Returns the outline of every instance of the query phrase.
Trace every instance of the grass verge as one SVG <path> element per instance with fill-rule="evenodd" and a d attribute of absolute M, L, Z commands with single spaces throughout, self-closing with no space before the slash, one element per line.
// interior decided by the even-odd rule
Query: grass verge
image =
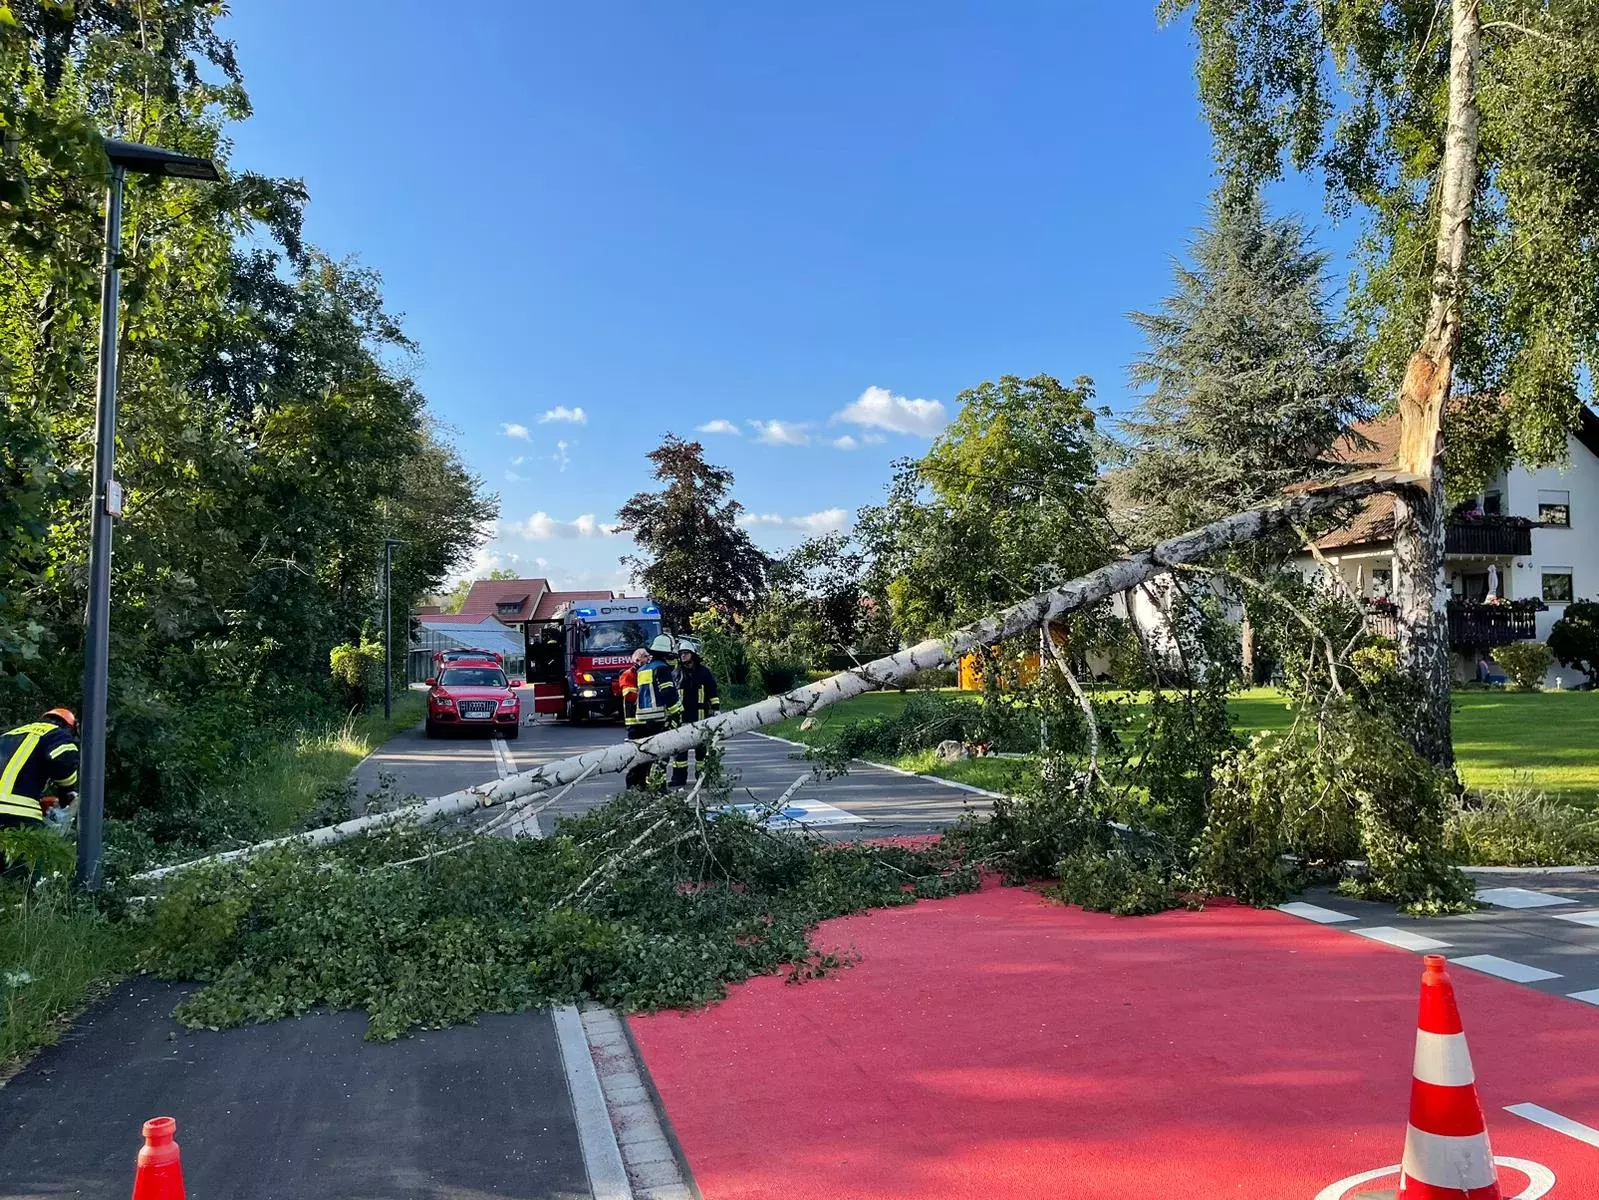
<path fill-rule="evenodd" d="M 291 831 L 329 786 L 341 784 L 358 763 L 386 741 L 422 721 L 424 700 L 420 692 L 407 691 L 394 699 L 392 718 L 385 720 L 380 711 L 350 716 L 340 725 L 305 731 L 293 742 L 264 757 L 247 775 L 242 797 L 264 814 L 270 834 Z"/>
<path fill-rule="evenodd" d="M 1518 787 L 1531 788 L 1585 808 L 1599 807 L 1599 695 L 1594 692 L 1518 693 L 1464 689 L 1454 694 L 1454 734 L 1458 768 L 1466 787 L 1480 792 Z M 895 713 L 913 693 L 875 692 L 850 700 L 819 713 L 811 729 L 803 730 L 796 719 L 770 727 L 773 734 L 807 744 L 819 743 L 841 724 Z M 1241 692 L 1229 702 L 1235 723 L 1242 734 L 1285 729 L 1293 719 L 1284 696 L 1274 689 L 1262 688 Z M 991 768 L 961 764 L 934 764 L 930 757 L 913 756 L 919 767 L 898 763 L 908 769 L 978 783 L 948 769 L 983 772 Z"/>
<path fill-rule="evenodd" d="M 35 1050 L 56 1040 L 79 1011 L 120 979 L 133 960 L 133 938 L 126 927 L 114 925 L 87 904 L 64 896 L 27 900 L 21 887 L 6 886 L 0 893 L 0 1081 L 9 1077 Z"/>

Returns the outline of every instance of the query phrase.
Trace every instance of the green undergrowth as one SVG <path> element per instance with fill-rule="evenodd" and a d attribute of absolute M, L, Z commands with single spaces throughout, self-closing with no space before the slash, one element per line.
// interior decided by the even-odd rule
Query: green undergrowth
<path fill-rule="evenodd" d="M 472 1019 L 481 1013 L 591 1000 L 631 1011 L 705 1004 L 723 995 L 727 984 L 785 968 L 794 978 L 834 969 L 840 957 L 814 951 L 807 940 L 818 921 L 858 911 L 973 890 L 977 873 L 953 864 L 946 850 L 835 845 L 797 833 L 774 833 L 739 814 L 714 815 L 677 797 L 629 791 L 588 814 L 564 822 L 546 839 L 485 837 L 398 828 L 322 849 L 284 848 L 241 863 L 202 868 L 181 877 L 158 906 L 145 966 L 166 978 L 199 980 L 204 986 L 176 1010 L 187 1024 L 213 1028 L 273 1020 L 322 1007 L 366 1010 L 373 1040 Z"/>
<path fill-rule="evenodd" d="M 1599 816 L 1523 784 L 1516 787 L 1495 790 L 1480 796 L 1471 796 L 1449 819 L 1447 833 L 1450 853 L 1457 861 L 1481 866 L 1549 866 L 1599 863 Z"/>

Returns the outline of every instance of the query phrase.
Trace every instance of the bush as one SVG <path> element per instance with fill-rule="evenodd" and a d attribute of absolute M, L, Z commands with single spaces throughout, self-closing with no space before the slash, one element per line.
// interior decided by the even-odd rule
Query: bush
<path fill-rule="evenodd" d="M 359 643 L 344 643 L 334 647 L 330 654 L 331 675 L 346 710 L 366 711 L 382 677 L 383 664 L 382 647 L 364 635 Z"/>
<path fill-rule="evenodd" d="M 755 672 L 766 696 L 784 694 L 807 682 L 809 667 L 804 661 L 780 658 L 760 658 L 755 663 Z"/>
<path fill-rule="evenodd" d="M 903 678 L 895 685 L 899 691 L 951 689 L 959 686 L 959 672 L 954 667 L 919 669 Z"/>
<path fill-rule="evenodd" d="M 1547 644 L 1531 641 L 1524 641 L 1503 646 L 1493 651 L 1493 658 L 1507 673 L 1515 689 L 1519 691 L 1540 691 L 1545 678 L 1554 660 L 1554 653 Z"/>
<path fill-rule="evenodd" d="M 944 740 L 987 743 L 998 750 L 1026 750 L 1035 748 L 1037 733 L 1036 714 L 1029 719 L 1030 710 L 1002 699 L 979 700 L 965 696 L 925 691 L 912 693 L 902 707 L 888 715 L 872 717 L 843 724 L 813 747 L 808 757 L 840 770 L 852 759 L 892 760 L 934 748 Z"/>
<path fill-rule="evenodd" d="M 1563 615 L 1553 624 L 1548 637 L 1548 646 L 1561 664 L 1581 670 L 1587 675 L 1590 685 L 1599 685 L 1599 600 L 1576 600 L 1566 605 Z"/>
<path fill-rule="evenodd" d="M 1544 866 L 1592 864 L 1599 861 L 1599 820 L 1594 814 L 1562 802 L 1524 785 L 1486 793 L 1472 807 L 1462 807 L 1450 816 L 1447 831 L 1449 852 L 1460 861 L 1483 866 Z"/>

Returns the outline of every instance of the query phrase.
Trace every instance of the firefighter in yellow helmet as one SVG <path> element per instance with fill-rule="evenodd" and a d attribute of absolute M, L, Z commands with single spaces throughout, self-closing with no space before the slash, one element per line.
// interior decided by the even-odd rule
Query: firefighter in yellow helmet
<path fill-rule="evenodd" d="M 63 808 L 75 802 L 79 763 L 79 750 L 76 740 L 76 717 L 70 709 L 53 707 L 37 721 L 15 727 L 0 735 L 0 828 L 41 823 L 47 818 L 43 800 L 52 795 Z"/>
<path fill-rule="evenodd" d="M 675 727 L 681 720 L 683 709 L 676 668 L 673 659 L 676 643 L 670 635 L 663 634 L 655 637 L 648 648 L 648 658 L 634 669 L 636 692 L 632 703 L 633 721 L 628 730 L 629 740 L 641 740 Z M 644 787 L 648 779 L 650 762 L 641 762 L 628 770 L 625 784 L 630 788 Z M 624 692 L 624 714 L 628 699 Z"/>

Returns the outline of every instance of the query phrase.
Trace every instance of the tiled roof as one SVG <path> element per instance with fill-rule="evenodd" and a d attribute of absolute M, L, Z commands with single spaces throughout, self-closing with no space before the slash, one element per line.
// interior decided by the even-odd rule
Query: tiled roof
<path fill-rule="evenodd" d="M 614 595 L 610 590 L 604 591 L 550 591 L 545 593 L 538 602 L 531 620 L 540 621 L 553 619 L 560 607 L 568 602 L 601 601 L 614 599 Z"/>
<path fill-rule="evenodd" d="M 1357 423 L 1351 427 L 1351 432 L 1336 443 L 1332 452 L 1333 460 L 1350 466 L 1379 467 L 1392 463 L 1398 455 L 1402 423 L 1396 413 L 1389 416 Z M 1317 549 L 1328 550 L 1392 541 L 1395 509 L 1393 495 L 1379 494 L 1363 500 L 1352 519 L 1345 525 L 1316 540 Z"/>
<path fill-rule="evenodd" d="M 549 592 L 549 584 L 545 578 L 500 580 L 476 580 L 461 608 L 462 614 L 475 614 L 479 616 L 493 616 L 506 621 L 526 621 L 530 619 L 542 596 Z M 515 610 L 501 610 L 500 605 L 518 604 Z"/>

